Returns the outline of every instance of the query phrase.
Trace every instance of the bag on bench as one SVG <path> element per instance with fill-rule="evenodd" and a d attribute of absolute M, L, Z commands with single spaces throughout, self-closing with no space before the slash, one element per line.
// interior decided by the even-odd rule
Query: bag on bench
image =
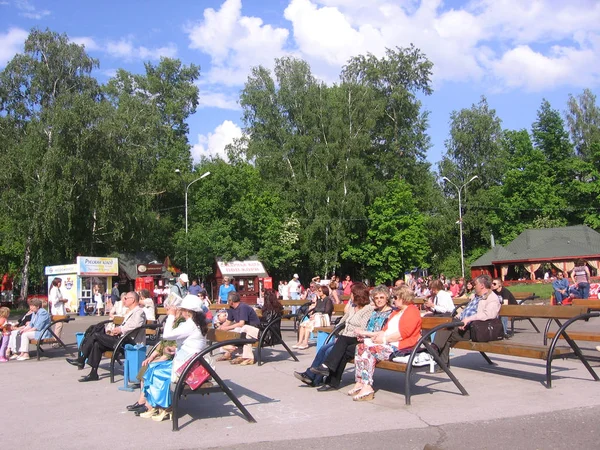
<path fill-rule="evenodd" d="M 500 318 L 497 318 L 484 321 L 474 321 L 470 323 L 470 337 L 473 342 L 487 342 L 501 340 L 504 338 L 504 329 Z"/>

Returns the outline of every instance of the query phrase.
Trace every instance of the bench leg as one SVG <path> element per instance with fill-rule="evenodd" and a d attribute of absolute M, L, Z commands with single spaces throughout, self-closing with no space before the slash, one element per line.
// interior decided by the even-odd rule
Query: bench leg
<path fill-rule="evenodd" d="M 438 352 L 432 348 L 430 343 L 424 340 L 423 344 L 433 358 L 436 362 L 445 372 L 453 382 L 457 388 L 458 388 L 462 395 L 466 396 L 470 395 L 468 393 L 449 368 L 449 366 L 444 363 L 439 356 Z M 409 359 L 409 363 L 406 370 L 405 377 L 405 404 L 410 407 L 411 404 L 411 382 L 410 378 L 412 371 L 412 359 Z"/>
<path fill-rule="evenodd" d="M 200 359 L 200 362 L 204 367 L 210 374 L 214 381 L 219 385 L 221 389 L 239 409 L 245 417 L 247 421 L 252 423 L 256 423 L 256 421 L 246 408 L 243 406 L 239 400 L 216 373 L 208 363 L 204 359 Z"/>
<path fill-rule="evenodd" d="M 533 327 L 537 333 L 540 333 L 540 331 L 531 318 L 528 318 L 528 320 Z"/>
<path fill-rule="evenodd" d="M 576 343 L 576 342 L 571 339 L 565 331 L 563 330 L 562 335 L 576 355 L 592 376 L 595 381 L 600 381 L 600 377 L 596 373 L 587 360 Z M 553 353 L 559 338 L 561 337 L 558 333 L 553 340 L 548 351 L 548 356 L 546 364 L 546 378 L 547 388 L 551 388 L 551 367 L 553 359 Z"/>
<path fill-rule="evenodd" d="M 488 364 L 492 365 L 496 365 L 487 355 L 485 352 L 480 352 L 480 353 L 484 359 L 488 362 Z"/>

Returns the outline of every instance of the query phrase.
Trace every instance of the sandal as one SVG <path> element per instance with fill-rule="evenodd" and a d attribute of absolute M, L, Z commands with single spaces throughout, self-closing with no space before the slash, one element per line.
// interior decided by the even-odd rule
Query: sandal
<path fill-rule="evenodd" d="M 305 346 L 301 346 L 295 347 L 299 350 L 305 350 L 309 348 L 309 346 L 307 345 Z"/>
<path fill-rule="evenodd" d="M 218 362 L 223 361 L 227 361 L 232 359 L 232 356 L 230 352 L 225 352 L 223 355 L 218 358 L 217 359 Z"/>
<path fill-rule="evenodd" d="M 362 389 L 362 387 L 356 388 L 358 387 L 355 387 L 348 391 L 347 394 L 349 396 L 353 396 L 360 392 Z"/>
<path fill-rule="evenodd" d="M 370 392 L 362 394 L 357 395 L 353 397 L 353 401 L 369 401 L 374 399 L 374 391 L 370 391 Z"/>
<path fill-rule="evenodd" d="M 164 420 L 169 420 L 171 416 L 171 412 L 169 410 L 165 409 L 160 409 L 158 413 L 158 414 L 155 415 L 151 417 L 153 421 L 160 422 Z"/>
<path fill-rule="evenodd" d="M 248 365 L 252 365 L 255 364 L 255 360 L 253 359 L 245 359 L 239 364 L 244 366 Z"/>

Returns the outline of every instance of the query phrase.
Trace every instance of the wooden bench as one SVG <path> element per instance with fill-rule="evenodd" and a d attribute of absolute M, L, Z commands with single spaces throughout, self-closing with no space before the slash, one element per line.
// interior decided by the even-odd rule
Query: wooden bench
<path fill-rule="evenodd" d="M 296 356 L 283 340 L 280 327 L 282 317 L 276 317 L 267 323 L 261 322 L 259 334 L 257 339 L 253 341 L 253 347 L 257 349 L 256 353 L 258 366 L 263 365 L 262 352 L 263 348 L 268 347 L 273 347 L 277 345 L 282 345 L 291 357 L 297 362 L 299 362 Z M 210 328 L 206 339 L 211 342 L 220 342 L 233 339 L 246 339 L 245 334 L 232 331 L 226 331 Z"/>
<path fill-rule="evenodd" d="M 531 301 L 541 298 L 538 296 L 534 294 L 536 293 L 530 292 L 513 292 L 511 291 L 515 299 L 520 304 L 521 304 L 527 301 Z"/>
<path fill-rule="evenodd" d="M 426 367 L 417 367 L 413 366 L 413 362 L 418 353 L 425 351 L 429 353 L 436 363 L 441 367 L 458 389 L 463 396 L 468 396 L 468 393 L 452 372 L 449 366 L 443 362 L 436 351 L 431 346 L 430 340 L 432 335 L 436 332 L 443 329 L 450 329 L 462 326 L 462 322 L 454 322 L 451 317 L 435 316 L 426 316 L 422 318 L 422 335 L 409 356 L 407 363 L 402 363 L 391 361 L 378 361 L 375 368 L 405 373 L 405 387 L 404 392 L 406 405 L 411 405 L 411 373 L 426 370 Z M 343 328 L 345 324 L 339 324 L 330 333 L 324 344 L 329 343 Z M 323 331 L 333 328 L 331 327 L 319 327 L 318 330 Z M 349 362 L 353 363 L 353 359 Z"/>
<path fill-rule="evenodd" d="M 574 340 L 596 342 L 600 342 L 600 332 L 595 332 L 591 331 L 581 332 L 572 331 L 568 333 L 570 338 Z M 572 305 L 574 307 L 584 308 L 588 313 L 596 311 L 600 311 L 600 300 L 574 299 Z M 558 333 L 549 331 L 550 326 L 554 321 L 559 327 L 563 324 L 558 320 L 549 319 L 546 325 L 544 341 L 545 345 L 549 339 L 553 339 Z M 559 339 L 564 339 L 564 335 L 560 334 Z"/>
<path fill-rule="evenodd" d="M 59 323 L 68 323 L 73 320 L 76 320 L 72 317 L 67 315 L 51 315 L 51 322 L 45 328 L 41 330 L 40 336 L 44 337 L 43 336 L 48 333 L 53 337 L 44 338 L 40 339 L 34 339 L 30 340 L 30 344 L 36 346 L 36 356 L 38 361 L 40 360 L 41 354 L 45 352 L 41 345 L 48 345 L 57 344 L 66 350 L 66 346 L 63 342 L 55 333 L 53 329 L 53 326 Z"/>
<path fill-rule="evenodd" d="M 546 360 L 546 387 L 551 389 L 551 375 L 552 361 L 557 358 L 563 358 L 577 356 L 596 381 L 600 381 L 599 377 L 591 367 L 581 350 L 567 332 L 567 328 L 577 321 L 600 316 L 600 313 L 587 313 L 585 308 L 566 306 L 510 305 L 503 305 L 500 310 L 500 316 L 520 318 L 537 318 L 567 321 L 559 327 L 558 335 L 563 335 L 570 347 L 557 347 L 558 336 L 555 336 L 549 346 L 543 345 L 524 344 L 506 340 L 487 342 L 459 341 L 454 348 L 479 352 L 489 364 L 494 364 L 486 353 L 490 353 L 536 359 Z"/>
<path fill-rule="evenodd" d="M 228 387 L 221 378 L 205 359 L 204 356 L 210 354 L 219 348 L 225 346 L 238 346 L 248 344 L 255 344 L 257 340 L 251 339 L 247 339 L 235 338 L 218 341 L 209 346 L 196 355 L 190 362 L 183 371 L 174 387 L 172 397 L 172 431 L 179 431 L 178 420 L 181 415 L 180 399 L 189 395 L 198 394 L 203 395 L 221 392 L 225 393 L 229 398 L 237 407 L 249 423 L 255 423 L 256 421 L 235 395 Z M 185 381 L 196 362 L 203 366 L 210 375 L 213 381 L 217 385 L 211 384 L 202 385 L 197 390 L 192 390 L 186 385 Z M 219 330 L 212 330 L 216 332 L 212 337 L 216 340 L 227 337 L 231 337 L 231 332 L 219 332 Z"/>

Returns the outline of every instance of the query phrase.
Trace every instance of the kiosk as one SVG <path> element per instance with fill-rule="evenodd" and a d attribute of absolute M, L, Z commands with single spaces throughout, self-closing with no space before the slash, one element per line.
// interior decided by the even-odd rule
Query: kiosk
<path fill-rule="evenodd" d="M 219 288 L 223 281 L 223 277 L 227 276 L 233 279 L 233 283 L 243 302 L 253 305 L 257 304 L 258 299 L 265 288 L 265 283 L 272 285 L 272 281 L 261 262 L 257 259 L 252 259 L 241 261 L 232 261 L 226 262 L 217 257 L 215 264 L 214 281 L 212 284 L 212 299 L 218 299 Z"/>
<path fill-rule="evenodd" d="M 81 302 L 85 311 L 85 305 L 93 300 L 93 295 L 94 287 L 98 287 L 103 297 L 107 291 L 110 295 L 110 289 L 112 285 L 112 278 L 118 275 L 118 258 L 79 256 L 74 264 L 51 266 L 45 266 L 45 275 L 48 276 L 48 294 L 53 280 L 58 277 L 62 279 L 62 284 L 61 291 L 64 297 L 68 299 L 67 307 L 73 312 L 78 311 Z"/>

